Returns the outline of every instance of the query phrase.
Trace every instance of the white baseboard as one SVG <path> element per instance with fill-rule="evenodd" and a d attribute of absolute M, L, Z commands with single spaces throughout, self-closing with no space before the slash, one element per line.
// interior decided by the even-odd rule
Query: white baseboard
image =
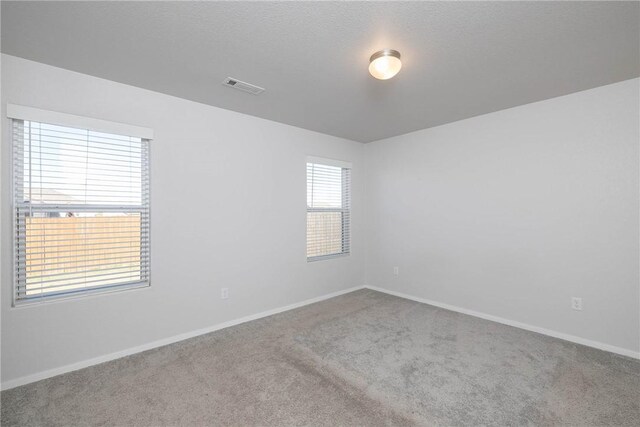
<path fill-rule="evenodd" d="M 377 287 L 365 285 L 365 288 L 426 304 L 495 322 L 534 332 L 579 344 L 610 352 L 637 359 L 640 359 L 640 352 L 603 343 L 556 331 L 547 329 L 500 317 L 439 302 Z"/>
<path fill-rule="evenodd" d="M 233 320 L 166 338 L 123 350 L 105 355 L 81 361 L 10 380 L 2 382 L 0 386 L 1 390 L 6 390 L 66 373 L 113 360 L 148 350 L 174 343 L 233 326 L 305 306 L 364 288 L 364 286 L 358 286 L 346 289 L 285 306 L 265 311 Z"/>
<path fill-rule="evenodd" d="M 348 293 L 365 288 L 426 304 L 511 326 L 561 339 L 583 345 L 622 355 L 640 360 L 640 352 L 635 351 L 555 331 L 463 308 L 377 287 L 365 285 L 353 287 L 278 308 L 265 311 L 208 327 L 166 338 L 105 355 L 10 380 L 1 383 L 0 390 L 6 390 L 66 373 L 113 360 L 155 348 L 167 345 L 240 324 L 298 308 Z"/>

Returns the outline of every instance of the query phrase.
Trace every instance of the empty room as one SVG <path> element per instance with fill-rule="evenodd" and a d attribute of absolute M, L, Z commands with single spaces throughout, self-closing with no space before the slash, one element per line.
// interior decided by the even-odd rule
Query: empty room
<path fill-rule="evenodd" d="M 11 426 L 640 426 L 640 1 L 577 1 L 363 1 L 1 1 L 0 300 L 0 423 Z"/>

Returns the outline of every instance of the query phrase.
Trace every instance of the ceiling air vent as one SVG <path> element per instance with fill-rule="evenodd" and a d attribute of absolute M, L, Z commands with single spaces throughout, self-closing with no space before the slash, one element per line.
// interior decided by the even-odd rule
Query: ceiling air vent
<path fill-rule="evenodd" d="M 262 93 L 266 89 L 232 78 L 228 77 L 223 81 L 223 85 L 256 95 Z"/>

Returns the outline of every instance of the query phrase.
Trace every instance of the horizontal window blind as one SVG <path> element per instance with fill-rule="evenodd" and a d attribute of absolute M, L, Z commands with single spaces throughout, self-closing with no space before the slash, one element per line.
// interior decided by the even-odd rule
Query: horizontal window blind
<path fill-rule="evenodd" d="M 15 301 L 39 299 L 75 293 L 83 293 L 108 288 L 147 285 L 149 280 L 149 141 L 145 139 L 31 121 L 14 119 L 12 123 L 13 158 L 14 223 Z"/>
<path fill-rule="evenodd" d="M 307 259 L 311 261 L 350 253 L 350 219 L 351 197 L 351 168 L 318 163 L 307 163 Z"/>

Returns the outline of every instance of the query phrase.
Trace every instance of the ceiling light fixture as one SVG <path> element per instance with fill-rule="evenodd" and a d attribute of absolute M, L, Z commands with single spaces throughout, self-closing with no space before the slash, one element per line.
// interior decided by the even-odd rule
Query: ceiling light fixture
<path fill-rule="evenodd" d="M 392 78 L 399 72 L 402 66 L 400 58 L 400 54 L 398 51 L 391 49 L 384 49 L 373 54 L 370 58 L 369 73 L 377 79 L 384 80 Z"/>

